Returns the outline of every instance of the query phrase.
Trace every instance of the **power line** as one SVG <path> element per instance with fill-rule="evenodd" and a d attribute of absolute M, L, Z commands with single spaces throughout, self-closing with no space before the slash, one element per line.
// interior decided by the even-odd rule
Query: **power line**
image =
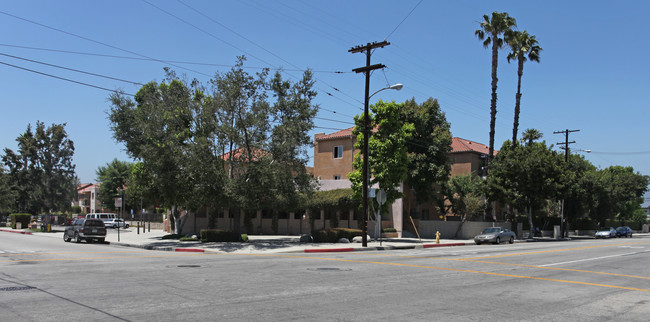
<path fill-rule="evenodd" d="M 407 15 L 390 33 L 386 36 L 384 40 L 387 40 L 402 24 L 414 11 L 423 1 L 424 0 L 420 0 Z"/>
<path fill-rule="evenodd" d="M 189 69 L 184 67 L 169 63 L 169 62 L 154 58 L 131 51 L 86 37 L 69 32 L 53 27 L 31 20 L 24 18 L 2 11 L 0 11 L 0 14 L 2 14 L 33 24 L 52 30 L 71 36 L 84 40 L 105 46 L 114 49 L 129 53 L 135 55 L 166 64 L 189 71 L 202 75 L 209 77 L 212 76 L 195 70 Z"/>
<path fill-rule="evenodd" d="M 106 88 L 90 84 L 61 77 L 41 72 L 14 65 L 3 62 L 0 62 L 0 64 L 27 71 L 54 78 L 74 83 L 103 90 L 111 92 L 119 92 L 121 91 L 115 90 L 113 90 Z M 132 96 L 132 97 L 135 95 L 122 92 L 121 93 L 125 95 Z"/>
<path fill-rule="evenodd" d="M 81 55 L 113 58 L 122 59 L 146 61 L 151 61 L 160 62 L 157 60 L 148 58 L 113 55 L 64 50 L 24 46 L 7 44 L 0 44 L 0 46 L 17 48 L 43 51 L 64 53 Z M 233 64 L 223 64 L 200 62 L 181 61 L 165 59 L 164 62 L 173 63 L 192 65 L 223 67 L 235 67 Z M 322 70 L 310 70 L 311 72 L 316 73 L 345 74 L 351 74 L 351 72 Z M 266 68 L 275 70 L 280 68 L 276 68 L 272 66 L 268 67 L 250 66 L 240 66 L 244 69 L 252 69 L 261 70 Z M 281 68 L 283 71 L 292 71 L 303 72 L 307 69 L 295 69 Z"/>
<path fill-rule="evenodd" d="M 31 62 L 48 66 L 67 70 L 85 74 L 98 77 L 124 82 L 136 85 L 145 85 L 142 83 L 136 82 L 122 79 L 108 76 L 89 72 L 61 66 L 38 61 L 25 58 L 6 54 L 0 52 L 0 55 L 13 58 Z"/>
<path fill-rule="evenodd" d="M 237 47 L 205 30 L 153 4 L 146 0 L 140 0 L 161 11 L 202 32 L 234 48 L 241 51 L 262 62 L 272 66 L 273 65 L 260 58 Z M 295 68 L 299 68 L 299 67 L 287 60 L 261 46 L 244 36 L 231 29 L 212 18 L 204 14 L 198 10 L 186 4 L 179 0 L 176 0 L 207 19 L 232 32 L 236 35 L 240 37 L 274 56 L 279 59 Z M 358 102 L 364 104 L 360 100 L 339 90 L 339 89 L 318 78 L 314 77 L 315 79 L 328 86 L 334 90 Z"/>

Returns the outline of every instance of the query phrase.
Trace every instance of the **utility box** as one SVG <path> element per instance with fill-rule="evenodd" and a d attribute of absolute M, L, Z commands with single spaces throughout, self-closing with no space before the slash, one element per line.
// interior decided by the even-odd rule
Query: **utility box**
<path fill-rule="evenodd" d="M 560 225 L 554 225 L 554 235 L 553 235 L 555 239 L 560 239 L 561 237 Z"/>

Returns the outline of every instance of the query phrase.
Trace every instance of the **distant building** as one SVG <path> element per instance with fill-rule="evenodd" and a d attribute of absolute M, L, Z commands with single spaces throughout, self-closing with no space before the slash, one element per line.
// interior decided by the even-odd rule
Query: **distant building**
<path fill-rule="evenodd" d="M 98 198 L 100 183 L 94 184 L 89 183 L 85 184 L 81 184 L 77 186 L 77 190 L 76 199 L 72 201 L 71 206 L 81 206 L 81 213 L 93 213 L 102 211 L 101 203 Z"/>
<path fill-rule="evenodd" d="M 351 183 L 346 177 L 353 169 L 353 158 L 359 151 L 354 146 L 356 138 L 351 131 L 355 128 L 351 127 L 331 134 L 320 133 L 315 135 L 314 160 L 314 167 L 313 174 L 321 184 L 321 190 L 328 190 L 351 187 Z M 419 220 L 446 220 L 451 214 L 440 214 L 434 204 L 418 204 L 410 188 L 403 184 L 401 188 L 404 193 L 405 197 L 394 202 L 390 214 L 382 218 L 388 220 L 382 222 L 382 226 L 394 227 L 401 234 L 403 229 L 409 230 L 415 223 L 416 227 Z M 489 150 L 486 145 L 462 138 L 452 137 L 452 149 L 448 156 L 452 160 L 451 176 L 470 174 L 475 175 L 481 175 L 484 163 Z M 495 212 L 494 216 L 499 219 L 503 219 L 503 215 Z"/>

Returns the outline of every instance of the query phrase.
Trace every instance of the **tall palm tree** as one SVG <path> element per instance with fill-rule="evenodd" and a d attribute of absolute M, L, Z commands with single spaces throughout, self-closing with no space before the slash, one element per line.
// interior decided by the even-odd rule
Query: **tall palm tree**
<path fill-rule="evenodd" d="M 517 143 L 517 135 L 519 123 L 521 92 L 521 81 L 523 73 L 524 62 L 528 60 L 540 63 L 539 62 L 541 48 L 538 43 L 534 35 L 530 35 L 527 31 L 517 31 L 511 30 L 505 33 L 505 40 L 511 49 L 511 51 L 507 56 L 508 62 L 515 59 L 518 61 L 518 69 L 517 71 L 518 79 L 514 117 L 513 132 L 513 145 Z"/>
<path fill-rule="evenodd" d="M 486 49 L 492 43 L 492 67 L 491 78 L 492 76 L 491 114 L 489 140 L 489 155 L 488 160 L 492 159 L 494 154 L 494 142 L 495 130 L 497 94 L 497 81 L 498 49 L 502 47 L 504 40 L 499 37 L 516 25 L 516 21 L 505 12 L 502 13 L 494 11 L 491 18 L 487 15 L 483 15 L 484 21 L 480 23 L 480 29 L 476 30 L 475 33 L 479 40 L 484 40 L 483 44 Z"/>
<path fill-rule="evenodd" d="M 530 128 L 525 130 L 522 134 L 521 142 L 526 142 L 527 146 L 532 144 L 534 141 L 539 139 L 543 137 L 543 133 L 536 129 Z"/>

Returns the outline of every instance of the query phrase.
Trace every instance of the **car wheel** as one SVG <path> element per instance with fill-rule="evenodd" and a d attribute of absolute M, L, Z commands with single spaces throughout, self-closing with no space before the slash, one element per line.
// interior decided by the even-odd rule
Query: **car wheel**
<path fill-rule="evenodd" d="M 500 244 L 500 241 L 501 243 L 500 237 L 497 237 L 495 241 L 495 244 Z"/>
<path fill-rule="evenodd" d="M 125 228 L 129 228 L 129 224 L 127 224 L 126 223 Z"/>
<path fill-rule="evenodd" d="M 514 242 L 514 237 L 510 237 L 509 242 L 509 244 L 513 244 Z"/>
<path fill-rule="evenodd" d="M 76 234 L 75 232 L 74 237 L 76 243 L 80 243 L 81 241 L 80 237 L 79 236 L 77 232 Z"/>
<path fill-rule="evenodd" d="M 475 242 L 477 246 L 478 245 L 481 245 L 483 243 L 479 242 Z"/>
<path fill-rule="evenodd" d="M 629 237 L 632 238 L 632 234 L 630 234 Z"/>
<path fill-rule="evenodd" d="M 90 238 L 86 239 L 86 242 L 90 244 L 91 243 L 93 243 L 94 239 Z"/>
<path fill-rule="evenodd" d="M 115 229 L 117 228 L 117 225 L 113 225 L 112 228 Z"/>
<path fill-rule="evenodd" d="M 64 242 L 70 242 L 71 239 L 68 235 L 67 237 L 67 233 L 64 232 L 63 237 Z"/>

